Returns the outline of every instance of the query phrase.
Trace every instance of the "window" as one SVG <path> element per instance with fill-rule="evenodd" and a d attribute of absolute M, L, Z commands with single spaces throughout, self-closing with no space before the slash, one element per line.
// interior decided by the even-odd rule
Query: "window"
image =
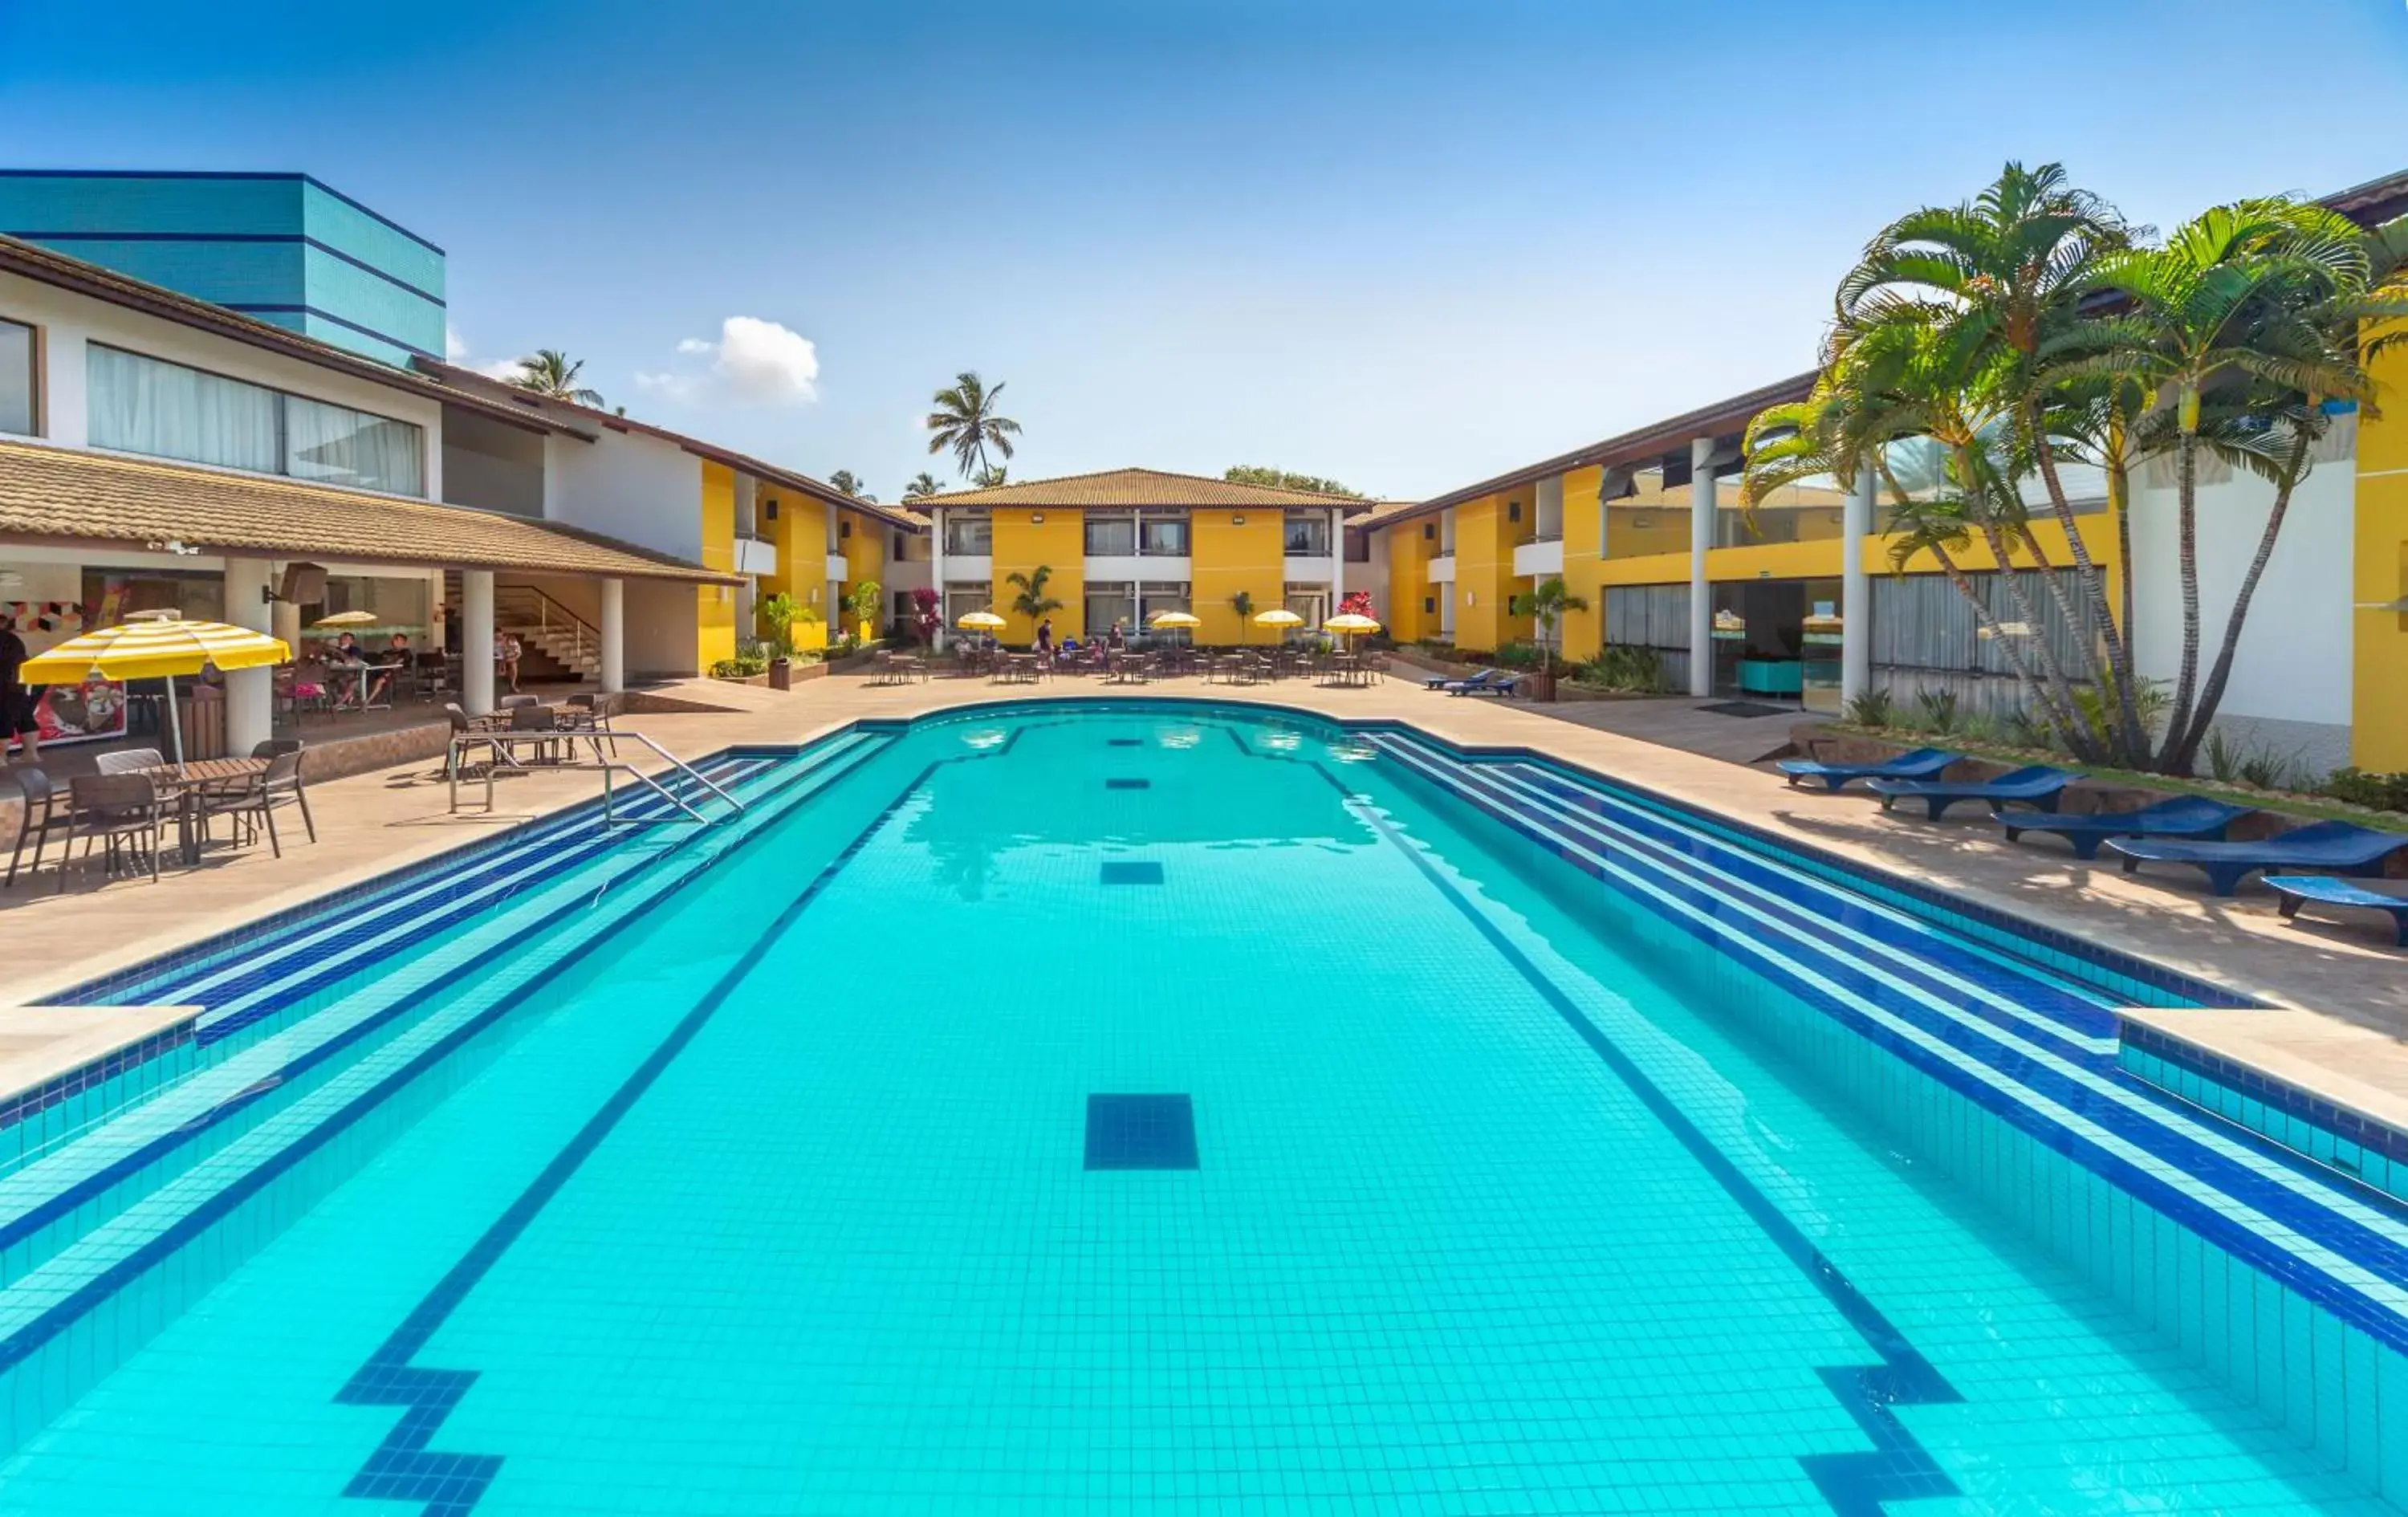
<path fill-rule="evenodd" d="M 1134 556 L 1137 551 L 1137 522 L 1133 514 L 1109 515 L 1091 513 L 1083 520 L 1084 554 L 1089 557 L 1116 557 Z"/>
<path fill-rule="evenodd" d="M 1177 515 L 1146 516 L 1140 522 L 1139 554 L 1145 556 L 1183 557 L 1189 554 L 1189 520 L 1183 513 Z"/>
<path fill-rule="evenodd" d="M 89 438 L 97 447 L 408 495 L 424 494 L 423 429 L 412 423 L 316 401 L 98 344 L 88 347 Z"/>
<path fill-rule="evenodd" d="M 1510 523 L 1518 523 L 1522 519 L 1522 504 L 1518 501 L 1510 501 L 1508 507 L 1508 520 Z"/>
<path fill-rule="evenodd" d="M 960 618 L 971 612 L 988 609 L 992 600 L 991 585 L 984 581 L 974 582 L 958 581 L 947 583 L 944 589 L 944 624 L 949 629 L 955 627 Z"/>
<path fill-rule="evenodd" d="M 1140 624 L 1149 626 L 1154 616 L 1166 611 L 1185 611 L 1189 609 L 1189 586 L 1182 582 L 1144 582 L 1138 587 L 1138 619 Z M 1185 523 L 1182 520 L 1180 523 L 1183 533 Z"/>
<path fill-rule="evenodd" d="M 1138 627 L 1136 586 L 1125 582 L 1091 582 L 1086 588 L 1083 609 L 1085 636 L 1092 637 L 1107 634 L 1116 623 L 1126 633 Z"/>
<path fill-rule="evenodd" d="M 1367 564 L 1370 561 L 1370 535 L 1368 529 L 1349 528 L 1343 531 L 1344 558 L 1347 563 Z"/>
<path fill-rule="evenodd" d="M 902 561 L 907 557 L 908 550 L 907 534 L 900 530 L 896 530 L 891 533 L 891 544 L 890 558 L 898 562 Z"/>
<path fill-rule="evenodd" d="M 0 319 L 0 433 L 33 435 L 36 420 L 34 328 Z"/>
<path fill-rule="evenodd" d="M 1436 609 L 1436 602 L 1434 597 L 1426 596 L 1423 600 L 1423 609 L 1425 614 L 1434 613 Z"/>
<path fill-rule="evenodd" d="M 1330 554 L 1329 520 L 1326 511 L 1308 509 L 1288 511 L 1284 522 L 1284 554 L 1291 557 L 1322 557 Z"/>
<path fill-rule="evenodd" d="M 281 395 L 284 438 L 281 472 L 297 479 L 399 494 L 423 495 L 422 429 L 413 424 L 296 396 Z"/>
<path fill-rule="evenodd" d="M 839 520 L 838 536 L 840 540 L 852 537 L 853 524 L 850 520 Z"/>
<path fill-rule="evenodd" d="M 778 521 L 779 503 L 775 497 L 768 497 L 763 501 L 762 512 L 764 521 Z"/>
<path fill-rule="evenodd" d="M 1423 540 L 1434 540 L 1436 537 L 1436 524 L 1432 522 L 1425 522 L 1422 531 Z"/>
<path fill-rule="evenodd" d="M 986 556 L 992 553 L 992 522 L 986 514 L 948 511 L 944 515 L 944 551 L 948 555 Z"/>

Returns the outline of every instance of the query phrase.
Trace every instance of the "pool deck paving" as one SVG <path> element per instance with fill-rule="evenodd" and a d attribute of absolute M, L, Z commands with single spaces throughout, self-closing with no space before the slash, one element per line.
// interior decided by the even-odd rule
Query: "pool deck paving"
<path fill-rule="evenodd" d="M 1111 695 L 1197 698 L 1288 708 L 1330 717 L 1399 720 L 1461 746 L 1520 746 L 2196 976 L 2287 1009 L 2284 1012 L 2157 1012 L 2152 1021 L 2233 1059 L 2258 1066 L 2408 1127 L 2408 958 L 2381 929 L 2355 918 L 2290 922 L 2278 917 L 2272 894 L 2255 886 L 2234 900 L 2205 896 L 2192 870 L 2123 875 L 2114 863 L 2081 864 L 2051 840 L 2006 846 L 1987 820 L 1934 823 L 1883 814 L 1868 795 L 1792 791 L 1770 768 L 1726 762 L 1508 703 L 1436 694 L 1398 678 L 1371 688 L 1330 689 L 1298 680 L 1234 688 L 1181 679 L 1135 689 L 1068 677 L 1032 686 L 943 679 L 903 686 L 871 686 L 859 675 L 830 675 L 786 692 L 692 680 L 675 690 L 727 708 L 637 714 L 619 721 L 688 760 L 735 743 L 799 743 L 864 717 L 897 718 L 986 702 Z M 462 786 L 463 811 L 452 814 L 439 766 L 420 762 L 310 787 L 319 842 L 288 840 L 281 860 L 262 848 L 212 852 L 199 868 L 102 885 L 79 874 L 58 894 L 52 870 L 0 892 L 0 962 L 10 966 L 0 1006 L 43 1005 L 79 982 L 597 795 L 601 783 L 594 769 L 538 771 L 504 777 L 491 815 L 478 810 L 483 786 Z"/>

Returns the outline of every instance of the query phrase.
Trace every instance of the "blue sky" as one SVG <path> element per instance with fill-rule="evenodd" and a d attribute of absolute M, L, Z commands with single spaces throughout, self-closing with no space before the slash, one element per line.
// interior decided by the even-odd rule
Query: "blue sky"
<path fill-rule="evenodd" d="M 117 3 L 101 27 L 79 7 L 0 0 L 0 157 L 14 165 L 308 171 L 447 248 L 452 326 L 477 364 L 552 345 L 587 359 L 587 379 L 634 413 L 820 474 L 849 466 L 889 500 L 928 459 L 918 425 L 930 392 L 964 366 L 1009 382 L 1007 409 L 1027 428 L 1016 478 L 1138 464 L 1212 474 L 1236 462 L 1276 463 L 1395 496 L 1430 494 L 1809 367 L 1833 279 L 1874 226 L 1913 205 L 1970 195 L 2009 157 L 2062 161 L 2136 218 L 2161 223 L 2242 193 L 2329 191 L 2408 166 L 2408 8 L 2397 0 L 2230 0 L 1975 6 L 1298 3 L 550 5 L 377 7 Z"/>

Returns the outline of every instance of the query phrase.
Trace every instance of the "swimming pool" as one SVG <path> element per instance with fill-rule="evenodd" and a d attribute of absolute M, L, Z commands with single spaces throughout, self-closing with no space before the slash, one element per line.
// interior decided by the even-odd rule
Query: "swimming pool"
<path fill-rule="evenodd" d="M 0 1128 L 0 1366 L 8 1414 L 0 1512 L 1167 1511 L 2379 1511 L 2408 1484 L 2408 1215 L 2387 1198 L 2133 1080 L 2117 1066 L 2114 1007 L 2206 1001 L 2215 990 L 1843 866 L 1527 754 L 1464 754 L 1414 733 L 1192 702 L 1014 704 L 853 729 L 800 751 L 735 750 L 706 766 L 747 804 L 721 825 L 609 829 L 578 812 L 87 990 L 90 997 L 205 1008 L 171 1048 Z"/>

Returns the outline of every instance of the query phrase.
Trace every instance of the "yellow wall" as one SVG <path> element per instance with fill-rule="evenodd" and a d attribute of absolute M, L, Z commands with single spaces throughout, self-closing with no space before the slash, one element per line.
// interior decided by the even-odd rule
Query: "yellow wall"
<path fill-rule="evenodd" d="M 1518 537 L 1529 530 L 1535 517 L 1535 488 L 1526 488 L 1510 494 L 1484 497 L 1455 508 L 1455 642 L 1458 647 L 1491 651 L 1503 643 L 1532 636 L 1530 618 L 1512 616 L 1508 602 L 1519 586 L 1512 571 L 1513 549 Z M 1509 520 L 1508 500 L 1522 502 L 1524 520 L 1518 523 Z"/>
<path fill-rule="evenodd" d="M 1407 520 L 1383 528 L 1389 562 L 1388 605 L 1383 608 L 1389 635 L 1399 643 L 1436 637 L 1440 623 L 1435 605 L 1426 612 L 1422 604 L 1446 588 L 1430 586 L 1426 577 L 1426 564 L 1436 553 L 1436 537 L 1425 537 L 1425 528 L 1434 526 L 1434 516 Z"/>
<path fill-rule="evenodd" d="M 733 574 L 735 566 L 735 476 L 728 467 L 708 461 L 700 461 L 701 563 L 707 568 Z M 734 589 L 725 585 L 696 587 L 696 666 L 707 671 L 712 663 L 735 656 L 737 637 Z"/>
<path fill-rule="evenodd" d="M 2377 361 L 2374 371 L 2387 413 L 2360 412 L 2357 456 L 2354 558 L 2352 764 L 2374 772 L 2408 771 L 2408 614 L 2376 608 L 2408 598 L 2408 353 L 2394 352 Z"/>
<path fill-rule="evenodd" d="M 1051 508 L 1036 512 L 1022 508 L 997 509 L 991 513 L 994 610 L 1007 618 L 1007 627 L 997 635 L 1001 641 L 1025 644 L 1034 640 L 1035 623 L 1010 610 L 1011 601 L 1021 592 L 1006 579 L 1011 572 L 1029 573 L 1041 565 L 1053 568 L 1044 594 L 1064 603 L 1062 608 L 1052 613 L 1055 637 L 1083 637 L 1083 516 L 1080 510 Z"/>
<path fill-rule="evenodd" d="M 781 593 L 791 595 L 798 605 L 825 618 L 833 610 L 824 576 L 824 507 L 814 498 L 762 485 L 756 499 L 756 519 L 763 536 L 774 545 L 778 557 L 778 572 L 761 580 L 762 594 Z M 767 503 L 776 502 L 778 518 L 773 522 L 767 518 Z"/>
<path fill-rule="evenodd" d="M 1575 663 L 1596 656 L 1603 641 L 1604 600 L 1599 577 L 1601 508 L 1597 496 L 1602 481 L 1602 469 L 1595 466 L 1575 470 L 1563 477 L 1562 507 L 1564 555 L 1563 577 L 1567 593 L 1584 601 L 1587 608 L 1567 611 L 1557 631 L 1562 654 Z"/>
<path fill-rule="evenodd" d="M 851 533 L 838 543 L 847 564 L 845 580 L 838 595 L 838 604 L 830 606 L 831 621 L 841 613 L 850 623 L 852 613 L 841 611 L 840 597 L 864 581 L 878 580 L 882 587 L 882 607 L 860 631 L 865 640 L 879 637 L 887 618 L 883 604 L 889 600 L 884 585 L 887 535 L 891 528 L 880 520 L 847 509 L 841 514 L 851 524 Z"/>
<path fill-rule="evenodd" d="M 1283 512 L 1276 509 L 1198 509 L 1190 513 L 1191 610 L 1201 620 L 1193 640 L 1205 646 L 1280 641 L 1276 629 L 1255 627 L 1240 619 L 1228 601 L 1241 590 L 1251 595 L 1255 614 L 1283 606 L 1285 593 Z"/>

